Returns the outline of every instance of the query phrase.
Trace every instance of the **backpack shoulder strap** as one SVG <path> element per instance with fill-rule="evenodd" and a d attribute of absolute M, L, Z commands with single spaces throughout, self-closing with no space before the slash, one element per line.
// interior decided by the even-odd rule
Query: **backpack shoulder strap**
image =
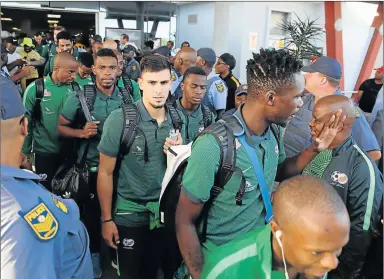
<path fill-rule="evenodd" d="M 135 104 L 124 104 L 121 106 L 123 115 L 123 126 L 124 124 L 123 131 L 121 136 L 120 145 L 120 158 L 124 157 L 129 151 L 135 139 L 136 134 L 140 130 L 139 125 L 140 113 Z M 148 163 L 148 152 L 147 141 L 144 134 L 145 143 L 144 154 L 144 161 Z"/>
<path fill-rule="evenodd" d="M 280 142 L 280 133 L 279 129 L 276 124 L 271 124 L 271 130 L 279 146 Z"/>
<path fill-rule="evenodd" d="M 166 103 L 166 107 L 169 113 L 170 114 L 174 129 L 177 130 L 179 130 L 181 132 L 182 123 L 181 118 L 178 112 L 177 113 L 177 109 L 173 106 L 171 102 L 167 102 L 169 103 Z"/>
<path fill-rule="evenodd" d="M 221 192 L 226 184 L 235 172 L 241 177 L 240 187 L 235 197 L 236 205 L 242 205 L 242 201 L 245 191 L 245 184 L 246 184 L 244 176 L 241 170 L 236 167 L 236 150 L 235 137 L 233 131 L 230 127 L 232 122 L 237 123 L 237 119 L 231 119 L 228 117 L 225 122 L 223 119 L 210 126 L 202 132 L 199 136 L 206 134 L 212 134 L 220 146 L 220 164 L 219 169 L 215 177 L 215 183 L 211 190 L 210 198 L 206 203 L 199 218 L 199 222 L 202 221 L 203 223 L 202 231 L 199 235 L 199 239 L 201 243 L 205 242 L 207 233 L 208 213 L 212 205 L 213 201 Z"/>
<path fill-rule="evenodd" d="M 119 90 L 124 104 L 129 104 L 133 103 L 132 99 L 133 93 L 133 86 L 131 81 L 128 77 L 124 76 L 122 76 L 124 87 L 119 87 Z"/>
<path fill-rule="evenodd" d="M 77 95 L 79 98 L 82 110 L 85 118 L 87 122 L 92 122 L 91 111 L 89 107 L 89 106 L 88 102 L 86 98 L 86 94 L 82 91 L 79 89 L 77 90 L 76 91 Z"/>
<path fill-rule="evenodd" d="M 41 119 L 41 100 L 43 99 L 44 95 L 45 86 L 44 83 L 44 79 L 40 78 L 35 81 L 36 91 L 36 99 L 34 111 L 33 115 L 33 119 L 36 121 L 40 121 Z"/>
<path fill-rule="evenodd" d="M 72 85 L 73 90 L 76 92 L 79 90 L 81 90 L 81 89 L 78 83 L 74 81 L 73 81 L 71 85 Z"/>
<path fill-rule="evenodd" d="M 94 108 L 94 103 L 96 99 L 96 90 L 95 85 L 84 85 L 84 91 L 85 97 L 89 111 L 92 112 Z"/>
<path fill-rule="evenodd" d="M 204 128 L 206 128 L 212 124 L 212 115 L 211 111 L 208 107 L 203 104 L 201 104 L 201 107 L 203 115 Z"/>

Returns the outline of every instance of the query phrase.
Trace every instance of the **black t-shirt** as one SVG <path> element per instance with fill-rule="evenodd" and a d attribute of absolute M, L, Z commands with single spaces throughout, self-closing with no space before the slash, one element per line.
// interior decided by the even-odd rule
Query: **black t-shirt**
<path fill-rule="evenodd" d="M 359 103 L 359 106 L 364 112 L 371 113 L 376 101 L 378 93 L 383 85 L 384 84 L 377 84 L 374 79 L 368 79 L 362 83 L 359 89 L 359 91 L 363 91 L 363 93 Z"/>
<path fill-rule="evenodd" d="M 226 77 L 221 79 L 223 79 L 223 80 L 226 84 L 228 88 L 228 92 L 226 106 L 226 110 L 229 110 L 235 108 L 235 92 L 237 88 L 241 85 L 238 79 L 231 74 L 233 73 L 231 73 Z"/>

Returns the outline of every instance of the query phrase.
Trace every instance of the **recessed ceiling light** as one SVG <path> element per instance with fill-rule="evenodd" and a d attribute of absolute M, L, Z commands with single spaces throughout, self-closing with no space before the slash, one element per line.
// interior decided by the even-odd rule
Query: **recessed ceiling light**
<path fill-rule="evenodd" d="M 46 22 L 50 23 L 55 24 L 53 23 L 57 23 L 60 21 L 56 20 L 49 20 Z"/>
<path fill-rule="evenodd" d="M 1 21 L 12 21 L 12 19 L 10 18 L 1 18 Z"/>
<path fill-rule="evenodd" d="M 12 30 L 19 31 L 20 31 L 22 30 L 16 27 L 13 27 Z"/>
<path fill-rule="evenodd" d="M 50 18 L 61 18 L 61 15 L 52 14 L 48 14 L 47 17 Z"/>

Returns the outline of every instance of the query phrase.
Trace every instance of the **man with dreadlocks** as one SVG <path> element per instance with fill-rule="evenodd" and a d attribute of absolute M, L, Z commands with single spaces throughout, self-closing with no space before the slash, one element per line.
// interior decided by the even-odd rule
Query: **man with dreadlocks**
<path fill-rule="evenodd" d="M 211 200 L 211 190 L 220 178 L 221 147 L 212 134 L 207 133 L 199 137 L 194 143 L 182 181 L 182 187 L 176 214 L 176 232 L 180 249 L 186 266 L 180 267 L 179 276 L 189 275 L 194 279 L 199 278 L 205 257 L 219 246 L 264 225 L 272 219 L 270 196 L 276 175 L 280 178 L 287 178 L 300 173 L 311 160 L 331 143 L 336 133 L 335 125 L 345 120 L 340 118 L 340 111 L 326 124 L 313 145 L 294 157 L 286 159 L 282 135 L 282 129 L 303 104 L 301 98 L 304 88 L 304 78 L 300 72 L 302 64 L 285 50 L 261 50 L 259 54 L 253 54 L 253 59 L 248 61 L 247 70 L 248 97 L 245 103 L 238 108 L 234 115 L 219 121 L 211 127 L 226 124 L 230 131 L 235 137 L 234 149 L 236 157 L 234 166 L 236 170 L 220 190 L 218 195 Z M 200 243 L 198 235 L 202 232 L 201 222 L 195 222 L 202 215 L 204 204 L 210 204 L 206 228 L 206 237 Z M 241 189 L 242 206 L 236 202 Z"/>

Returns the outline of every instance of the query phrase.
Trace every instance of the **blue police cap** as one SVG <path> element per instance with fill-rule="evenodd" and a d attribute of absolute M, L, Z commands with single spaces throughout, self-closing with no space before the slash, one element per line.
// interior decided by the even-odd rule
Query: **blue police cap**
<path fill-rule="evenodd" d="M 167 46 L 162 46 L 158 48 L 153 51 L 153 53 L 158 54 L 159 54 L 168 58 L 169 58 L 170 54 L 170 51 Z"/>
<path fill-rule="evenodd" d="M 19 92 L 15 86 L 10 81 L 3 77 L 1 79 L 1 119 L 4 120 L 15 118 L 24 115 L 26 112 L 26 110 L 22 103 L 22 100 Z"/>
<path fill-rule="evenodd" d="M 342 73 L 342 69 L 340 63 L 336 60 L 332 58 L 326 56 L 322 56 L 317 59 L 316 59 L 314 63 L 308 66 L 304 66 L 301 70 L 303 72 L 311 73 L 318 72 L 329 77 L 336 79 L 341 79 Z"/>
<path fill-rule="evenodd" d="M 216 61 L 216 55 L 213 49 L 209 48 L 200 48 L 197 52 L 197 56 L 199 56 L 201 57 L 207 62 L 215 63 Z"/>

